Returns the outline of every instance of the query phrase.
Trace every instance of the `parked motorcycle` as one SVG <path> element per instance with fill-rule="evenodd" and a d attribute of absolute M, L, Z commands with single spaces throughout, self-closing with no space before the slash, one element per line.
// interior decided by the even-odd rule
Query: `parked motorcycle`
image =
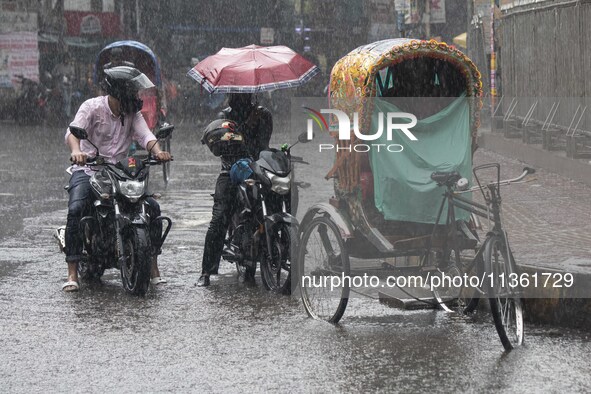
<path fill-rule="evenodd" d="M 66 76 L 62 76 L 58 78 L 54 78 L 51 74 L 46 73 L 47 77 L 52 81 L 53 88 L 47 90 L 46 97 L 46 118 L 49 125 L 58 125 L 62 124 L 66 121 L 71 121 L 79 107 L 84 102 L 86 98 L 80 90 L 74 88 L 72 80 Z"/>
<path fill-rule="evenodd" d="M 25 77 L 21 75 L 17 75 L 17 77 L 20 81 L 21 85 L 20 93 L 16 100 L 14 110 L 14 118 L 17 124 L 39 124 L 44 121 L 47 101 L 47 89 L 41 84 Z"/>
<path fill-rule="evenodd" d="M 233 216 L 223 250 L 222 257 L 227 261 L 235 263 L 240 276 L 253 278 L 256 271 L 257 262 L 260 262 L 260 270 L 263 283 L 266 288 L 283 294 L 291 294 L 291 260 L 298 246 L 298 221 L 291 213 L 292 188 L 295 184 L 292 178 L 292 170 L 291 149 L 297 142 L 292 145 L 284 144 L 280 150 L 272 149 L 261 151 L 257 161 L 243 158 L 234 164 L 230 173 L 231 180 L 238 184 L 238 208 Z M 307 142 L 306 134 L 304 133 L 298 137 L 298 142 Z"/>
<path fill-rule="evenodd" d="M 105 162 L 97 148 L 88 138 L 87 131 L 70 125 L 70 130 L 76 138 L 89 141 L 97 151 L 96 157 L 87 159 L 87 166 L 99 166 L 104 167 L 91 176 L 90 182 L 95 198 L 91 214 L 82 218 L 80 225 L 83 236 L 84 251 L 82 260 L 78 263 L 78 273 L 81 279 L 86 280 L 99 279 L 103 274 L 105 269 L 116 268 L 120 270 L 124 289 L 129 293 L 136 295 L 144 295 L 149 287 L 151 265 L 156 253 L 162 246 L 170 230 L 172 223 L 170 218 L 163 216 L 152 218 L 148 213 L 147 197 L 156 197 L 148 192 L 149 171 L 151 166 L 162 163 L 150 157 L 142 159 L 135 156 L 127 157 L 115 164 Z M 167 224 L 159 241 L 153 245 L 149 233 L 151 224 L 157 221 Z M 159 140 L 167 139 L 172 132 L 175 126 L 169 125 L 160 129 L 156 135 Z M 64 237 L 58 237 L 61 250 L 65 245 Z M 61 228 L 57 231 L 63 234 L 66 228 Z"/>

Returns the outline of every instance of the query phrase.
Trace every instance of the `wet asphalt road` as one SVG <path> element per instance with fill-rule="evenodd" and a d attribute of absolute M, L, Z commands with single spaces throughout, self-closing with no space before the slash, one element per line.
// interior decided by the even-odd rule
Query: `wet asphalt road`
<path fill-rule="evenodd" d="M 255 287 L 238 283 L 231 265 L 222 261 L 221 274 L 207 289 L 195 287 L 212 201 L 209 196 L 219 169 L 217 161 L 198 142 L 197 127 L 181 126 L 175 132 L 173 143 L 173 178 L 161 201 L 162 210 L 175 222 L 159 263 L 168 284 L 153 290 L 143 299 L 124 294 L 116 271 L 107 272 L 101 285 L 84 286 L 78 294 L 64 294 L 60 289 L 66 273 L 66 265 L 52 237 L 52 230 L 65 222 L 67 196 L 62 187 L 66 182 L 67 150 L 63 143 L 63 130 L 13 126 L 3 122 L 0 133 L 3 149 L 0 153 L 0 301 L 0 385 L 2 392 L 158 392 L 162 391 L 223 392 L 277 391 L 282 392 L 372 391 L 487 392 L 538 392 L 542 391 L 587 392 L 591 391 L 590 334 L 562 329 L 526 326 L 526 346 L 505 354 L 490 319 L 470 321 L 437 311 L 401 311 L 384 306 L 372 299 L 352 299 L 339 327 L 308 319 L 299 299 L 273 296 L 264 290 L 258 277 Z M 314 187 L 302 204 L 324 199 L 322 192 Z M 162 188 L 159 168 L 152 172 L 154 189 Z M 301 172 L 316 171 L 318 162 Z M 278 135 L 274 142 L 284 142 L 288 137 Z"/>

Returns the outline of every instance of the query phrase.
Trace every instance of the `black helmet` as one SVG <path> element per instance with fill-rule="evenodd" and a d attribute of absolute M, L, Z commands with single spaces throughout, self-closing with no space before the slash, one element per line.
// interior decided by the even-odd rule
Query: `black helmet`
<path fill-rule="evenodd" d="M 155 86 L 145 75 L 135 68 L 126 66 L 118 66 L 103 70 L 105 71 L 105 77 L 102 83 L 102 88 L 110 95 L 119 100 L 121 107 L 121 111 L 128 114 L 137 112 L 141 109 L 143 102 L 138 99 L 137 95 L 140 90 L 151 88 Z"/>
<path fill-rule="evenodd" d="M 210 150 L 215 156 L 234 155 L 244 152 L 246 150 L 245 145 L 244 137 L 240 131 L 238 125 L 234 121 L 226 119 L 219 119 L 212 122 L 204 129 L 202 138 L 201 140 L 202 144 L 206 144 Z"/>

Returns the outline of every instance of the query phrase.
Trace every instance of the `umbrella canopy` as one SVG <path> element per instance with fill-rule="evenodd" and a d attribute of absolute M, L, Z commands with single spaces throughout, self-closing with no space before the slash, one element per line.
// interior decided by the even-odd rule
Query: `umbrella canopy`
<path fill-rule="evenodd" d="M 465 48 L 467 48 L 467 33 L 463 33 L 453 38 L 453 43 L 460 47 Z"/>
<path fill-rule="evenodd" d="M 274 46 L 266 47 L 251 45 L 240 48 L 223 48 L 217 53 L 204 59 L 189 71 L 188 75 L 195 79 L 210 93 L 255 93 L 299 86 L 303 84 L 319 72 L 319 68 L 286 46 Z"/>

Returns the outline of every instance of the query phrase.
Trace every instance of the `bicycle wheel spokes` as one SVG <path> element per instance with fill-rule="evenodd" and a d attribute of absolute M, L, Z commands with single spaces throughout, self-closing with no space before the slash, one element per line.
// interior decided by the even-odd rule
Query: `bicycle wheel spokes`
<path fill-rule="evenodd" d="M 456 258 L 456 252 L 451 249 L 441 263 L 444 268 L 439 269 L 435 275 L 439 276 L 441 286 L 435 287 L 432 292 L 435 299 L 441 308 L 447 312 L 455 312 L 465 314 L 473 312 L 477 306 L 479 298 L 476 289 L 472 287 L 463 279 L 466 274 L 474 274 L 476 268 L 476 264 L 463 264 L 460 258 Z"/>
<path fill-rule="evenodd" d="M 497 331 L 505 349 L 510 350 L 522 344 L 524 335 L 522 294 L 519 283 L 511 280 L 517 272 L 517 268 L 511 254 L 507 255 L 507 249 L 504 241 L 499 236 L 494 236 L 489 239 L 486 247 L 485 256 L 485 268 L 487 273 L 492 273 L 493 280 L 490 284 L 488 293 L 491 310 Z"/>
<path fill-rule="evenodd" d="M 311 317 L 328 321 L 332 323 L 338 322 L 342 316 L 348 302 L 349 290 L 348 283 L 342 279 L 349 275 L 349 261 L 344 242 L 336 225 L 326 218 L 316 218 L 311 223 L 303 233 L 300 259 L 300 278 L 302 301 L 307 312 Z"/>

